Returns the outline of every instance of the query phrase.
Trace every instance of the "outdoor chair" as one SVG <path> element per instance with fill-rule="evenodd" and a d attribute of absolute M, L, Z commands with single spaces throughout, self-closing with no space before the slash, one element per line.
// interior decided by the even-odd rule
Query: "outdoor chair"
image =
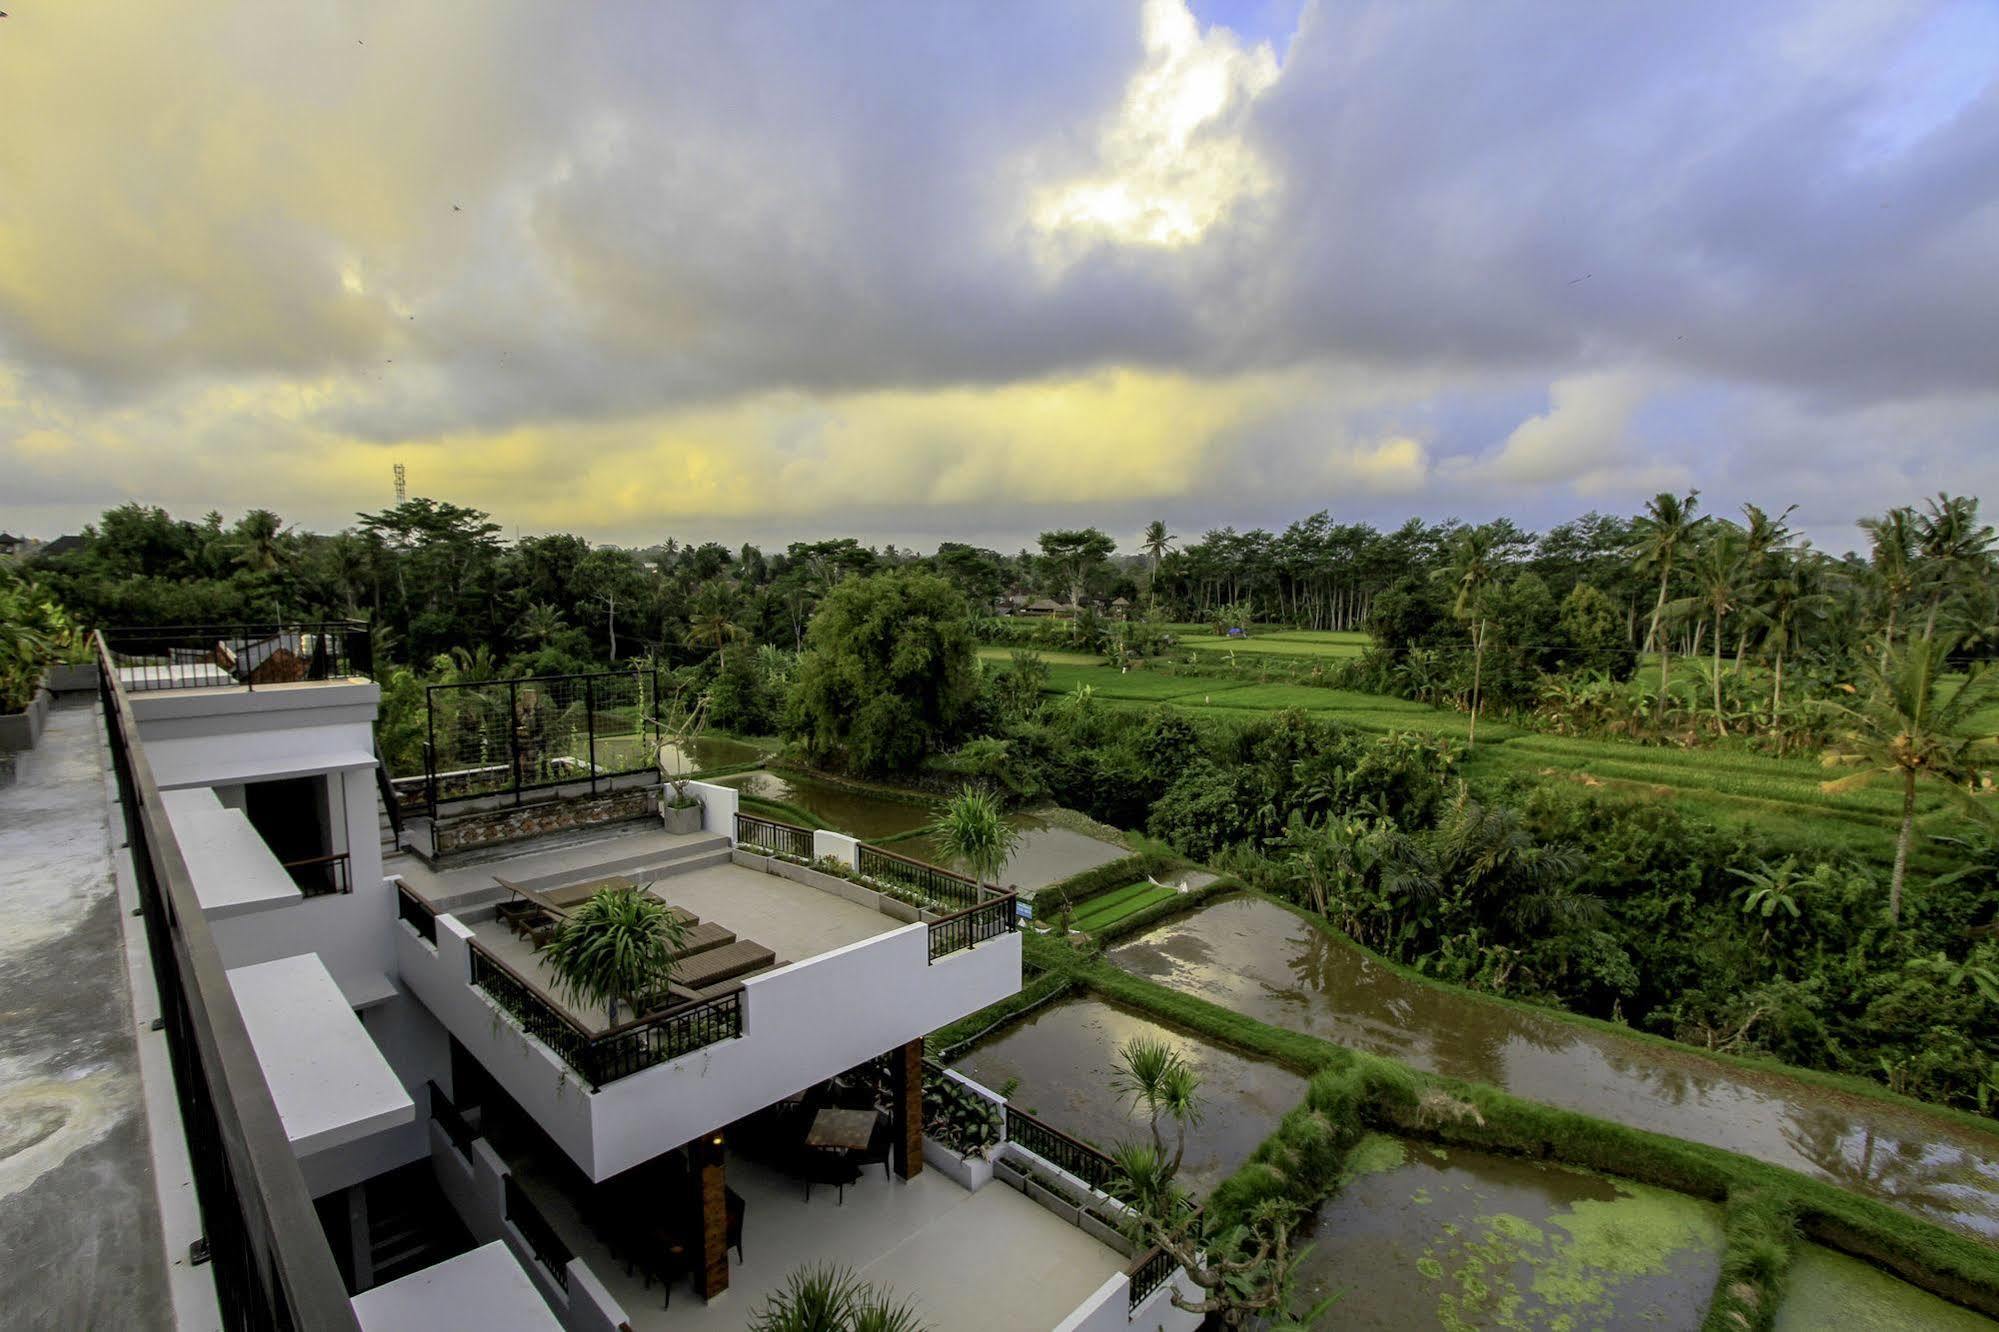
<path fill-rule="evenodd" d="M 836 1188 L 837 1205 L 844 1205 L 844 1188 L 858 1180 L 860 1171 L 849 1153 L 806 1148 L 802 1150 L 795 1169 L 804 1182 L 805 1200 L 809 1202 L 813 1184 L 828 1185 Z"/>
<path fill-rule="evenodd" d="M 878 1111 L 867 1147 L 851 1154 L 856 1166 L 879 1163 L 883 1167 L 885 1181 L 891 1176 L 889 1164 L 894 1138 L 893 1126 L 889 1116 Z"/>

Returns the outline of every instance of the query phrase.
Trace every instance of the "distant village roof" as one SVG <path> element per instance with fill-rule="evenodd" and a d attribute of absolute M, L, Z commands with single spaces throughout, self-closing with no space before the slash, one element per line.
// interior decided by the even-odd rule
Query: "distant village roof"
<path fill-rule="evenodd" d="M 1031 610 L 1050 611 L 1057 611 L 1067 609 L 1067 604 L 1048 599 L 1039 599 L 1029 603 L 1027 608 Z"/>
<path fill-rule="evenodd" d="M 85 545 L 83 536 L 72 534 L 65 534 L 53 540 L 43 547 L 40 553 L 44 555 L 62 555 L 82 550 Z"/>
<path fill-rule="evenodd" d="M 1125 597 L 1120 595 L 1112 600 L 1110 604 L 1114 607 L 1127 607 L 1132 603 Z"/>

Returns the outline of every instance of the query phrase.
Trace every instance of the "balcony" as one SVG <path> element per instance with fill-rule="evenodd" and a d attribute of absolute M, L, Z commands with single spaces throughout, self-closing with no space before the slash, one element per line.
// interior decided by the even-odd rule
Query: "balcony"
<path fill-rule="evenodd" d="M 302 683 L 370 679 L 374 670 L 368 626 L 352 621 L 266 621 L 230 624 L 111 628 L 98 633 L 113 669 L 127 693 L 205 689 L 253 690 Z"/>
<path fill-rule="evenodd" d="M 1021 949 L 1010 895 L 932 920 L 850 882 L 732 848 L 730 838 L 647 832 L 440 873 L 410 868 L 399 892 L 398 965 L 410 989 L 590 1178 L 605 1179 L 1017 991 Z M 659 1010 L 611 1015 L 572 1004 L 541 960 L 534 929 L 518 930 L 502 917 L 510 896 L 495 877 L 556 897 L 615 874 L 689 915 L 740 965 Z"/>

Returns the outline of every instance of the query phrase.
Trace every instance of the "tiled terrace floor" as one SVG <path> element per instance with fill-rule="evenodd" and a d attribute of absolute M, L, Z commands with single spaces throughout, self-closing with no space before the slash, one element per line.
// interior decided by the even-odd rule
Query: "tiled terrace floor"
<path fill-rule="evenodd" d="M 996 1180 L 973 1195 L 934 1169 L 905 1182 L 870 1166 L 839 1202 L 833 1188 L 815 1187 L 807 1203 L 802 1185 L 767 1166 L 731 1155 L 726 1167 L 728 1182 L 745 1200 L 743 1260 L 730 1255 L 730 1290 L 706 1304 L 684 1280 L 673 1291 L 669 1309 L 659 1286 L 648 1288 L 616 1262 L 582 1223 L 569 1201 L 524 1163 L 514 1163 L 517 1176 L 557 1228 L 624 1308 L 634 1332 L 740 1332 L 754 1311 L 799 1268 L 821 1264 L 844 1268 L 916 1305 L 924 1326 L 954 1332 L 1053 1328 L 1125 1264 L 1122 1256 Z"/>

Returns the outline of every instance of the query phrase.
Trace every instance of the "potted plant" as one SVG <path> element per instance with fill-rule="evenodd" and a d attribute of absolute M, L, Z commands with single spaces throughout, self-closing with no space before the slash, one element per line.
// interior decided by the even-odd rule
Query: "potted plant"
<path fill-rule="evenodd" d="M 662 899 L 644 889 L 605 889 L 592 896 L 563 921 L 541 953 L 562 993 L 574 1004 L 605 1006 L 607 1026 L 617 1026 L 620 1000 L 640 999 L 661 989 L 671 977 L 677 957 L 686 946 L 687 924 Z"/>
<path fill-rule="evenodd" d="M 38 739 L 52 699 L 45 685 L 45 674 L 59 647 L 71 637 L 71 625 L 61 608 L 36 585 L 10 572 L 0 584 L 0 752 L 31 749 Z"/>
<path fill-rule="evenodd" d="M 653 744 L 654 761 L 661 775 L 660 804 L 662 818 L 667 831 L 673 833 L 691 833 L 700 831 L 703 825 L 704 804 L 687 790 L 692 774 L 688 770 L 688 747 L 704 726 L 710 697 L 702 693 L 690 707 L 680 707 L 680 697 L 677 693 L 665 712 L 665 718 L 656 722 L 657 737 Z"/>

